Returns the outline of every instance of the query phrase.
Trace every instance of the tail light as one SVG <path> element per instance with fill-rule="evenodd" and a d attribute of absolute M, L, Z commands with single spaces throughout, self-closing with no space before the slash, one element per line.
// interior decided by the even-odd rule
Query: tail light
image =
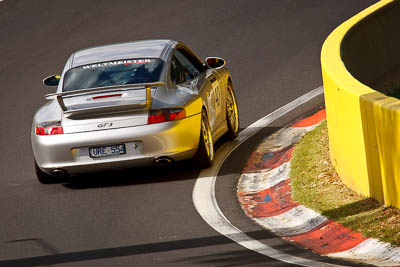
<path fill-rule="evenodd" d="M 109 98 L 120 97 L 123 95 L 121 94 L 107 94 L 109 95 L 104 95 L 96 96 L 92 97 L 93 100 L 100 99 Z"/>
<path fill-rule="evenodd" d="M 60 121 L 54 121 L 50 122 L 46 122 L 42 123 L 36 125 L 36 134 L 39 135 L 52 135 L 63 134 L 63 128 Z"/>
<path fill-rule="evenodd" d="M 149 113 L 148 120 L 148 124 L 152 124 L 164 122 L 169 121 L 173 121 L 182 119 L 186 117 L 186 113 L 184 109 L 161 109 L 159 110 L 151 110 Z"/>

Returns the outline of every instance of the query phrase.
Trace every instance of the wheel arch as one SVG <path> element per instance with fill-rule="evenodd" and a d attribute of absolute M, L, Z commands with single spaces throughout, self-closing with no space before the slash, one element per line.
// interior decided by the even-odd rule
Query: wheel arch
<path fill-rule="evenodd" d="M 206 114 L 208 120 L 210 121 L 209 113 L 208 110 L 207 106 L 203 101 L 202 106 L 202 110 L 200 111 L 203 111 L 204 110 Z"/>
<path fill-rule="evenodd" d="M 228 75 L 227 83 L 230 82 L 232 83 L 233 86 L 233 83 L 231 75 Z"/>

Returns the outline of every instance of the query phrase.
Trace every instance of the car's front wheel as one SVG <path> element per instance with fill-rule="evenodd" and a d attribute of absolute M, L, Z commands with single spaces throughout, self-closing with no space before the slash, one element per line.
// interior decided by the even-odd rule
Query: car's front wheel
<path fill-rule="evenodd" d="M 207 115 L 207 113 L 203 109 L 201 116 L 201 130 L 199 143 L 197 151 L 194 157 L 195 162 L 198 166 L 202 168 L 206 168 L 211 166 L 214 158 L 214 147 L 212 139 L 212 134 Z"/>

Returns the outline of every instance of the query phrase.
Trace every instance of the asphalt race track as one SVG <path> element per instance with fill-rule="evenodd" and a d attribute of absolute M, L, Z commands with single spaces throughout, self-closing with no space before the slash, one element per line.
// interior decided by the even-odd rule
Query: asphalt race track
<path fill-rule="evenodd" d="M 149 168 L 79 177 L 83 182 L 42 185 L 35 178 L 30 140 L 30 131 L 33 114 L 44 101 L 42 96 L 52 91 L 42 85 L 42 78 L 51 74 L 60 73 L 66 60 L 73 51 L 90 46 L 143 39 L 165 38 L 183 41 L 203 58 L 210 56 L 220 56 L 226 59 L 233 76 L 239 107 L 242 128 L 322 84 L 319 59 L 321 46 L 328 34 L 340 23 L 376 1 L 368 0 L 328 0 L 200 1 L 134 1 L 124 0 L 106 1 L 82 0 L 78 1 L 6 0 L 0 2 L 0 98 L 1 107 L 0 192 L 0 265 L 17 265 L 110 266 L 205 265 L 216 266 L 253 265 L 285 266 L 287 265 L 245 249 L 214 231 L 197 214 L 192 201 L 192 189 L 200 171 L 183 162 L 165 170 Z M 233 181 L 217 183 L 217 198 L 225 214 L 252 236 L 278 244 L 276 238 L 259 230 L 240 211 L 233 192 Z M 249 151 L 245 150 L 233 154 L 233 159 L 221 170 L 232 175 L 241 168 L 234 162 L 245 162 Z M 291 253 L 289 248 L 282 244 L 281 249 Z M 264 136 L 274 130 L 263 131 Z"/>

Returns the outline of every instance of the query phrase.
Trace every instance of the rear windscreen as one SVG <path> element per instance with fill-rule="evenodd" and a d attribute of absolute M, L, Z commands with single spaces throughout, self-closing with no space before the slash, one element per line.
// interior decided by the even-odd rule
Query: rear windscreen
<path fill-rule="evenodd" d="M 161 71 L 163 64 L 162 59 L 129 59 L 125 60 L 121 60 L 104 62 L 76 67 L 67 71 L 64 77 L 63 91 L 72 91 L 81 89 L 96 88 L 101 87 L 122 85 L 142 83 L 150 83 L 159 81 Z"/>

